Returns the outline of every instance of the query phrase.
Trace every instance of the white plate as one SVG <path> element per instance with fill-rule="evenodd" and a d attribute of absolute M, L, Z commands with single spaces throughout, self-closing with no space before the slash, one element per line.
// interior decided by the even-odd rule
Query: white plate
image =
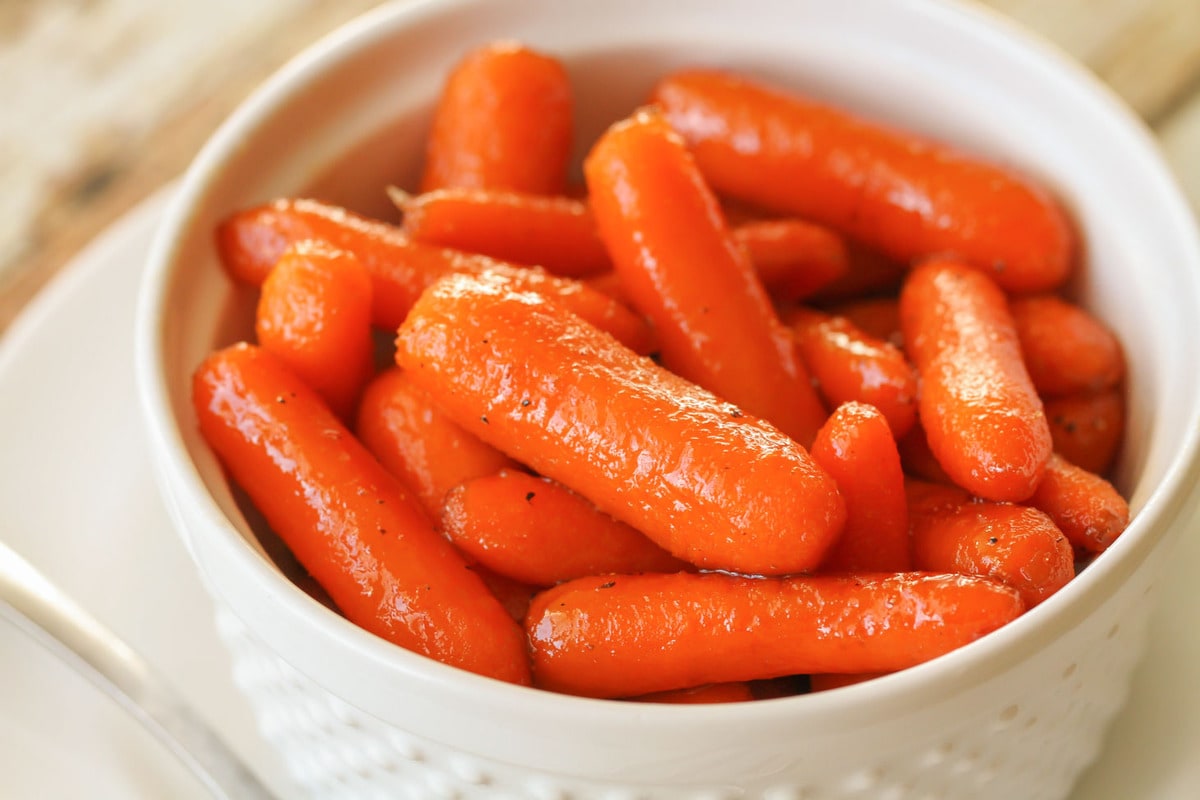
<path fill-rule="evenodd" d="M 138 276 L 162 201 L 161 194 L 141 207 L 85 251 L 23 315 L 0 348 L 0 535 L 142 653 L 227 739 L 282 797 L 290 793 L 281 765 L 256 734 L 248 708 L 236 693 L 212 620 L 211 605 L 158 499 L 144 447 L 132 375 L 132 314 Z M 7 796 L 69 797 L 86 784 L 88 797 L 183 797 L 165 766 L 145 761 L 146 745 L 99 693 L 85 691 L 78 702 L 61 669 L 32 668 L 30 658 L 47 658 L 0 627 L 0 785 Z M 1071 800 L 1191 800 L 1200 794 L 1200 639 L 1193 632 L 1200 615 L 1200 585 L 1192 574 L 1200 564 L 1200 537 L 1183 542 L 1162 585 L 1162 606 L 1153 621 L 1147 658 L 1137 673 L 1129 705 L 1117 718 L 1099 762 L 1086 774 Z"/>

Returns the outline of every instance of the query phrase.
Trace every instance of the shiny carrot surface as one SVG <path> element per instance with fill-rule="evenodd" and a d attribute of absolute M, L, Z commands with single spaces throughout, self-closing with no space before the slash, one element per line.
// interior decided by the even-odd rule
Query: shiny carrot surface
<path fill-rule="evenodd" d="M 844 524 L 845 510 L 833 480 L 816 465 L 805 450 L 774 427 L 635 354 L 604 333 L 534 295 L 521 292 L 502 275 L 450 276 L 424 294 L 398 333 L 396 360 L 458 424 L 523 463 L 585 496 L 605 512 L 638 529 L 676 556 L 700 566 L 760 574 L 797 572 L 815 567 Z"/>
<path fill-rule="evenodd" d="M 806 299 L 850 270 L 850 258 L 843 239 L 827 228 L 800 219 L 777 219 L 742 223 L 732 228 L 733 239 L 744 249 L 760 280 L 774 298 L 784 302 Z"/>
<path fill-rule="evenodd" d="M 662 79 L 652 95 L 672 126 L 687 139 L 707 180 L 715 190 L 775 211 L 792 213 L 834 228 L 901 261 L 909 262 L 936 255 L 951 255 L 988 274 L 1006 290 L 1022 292 L 1044 291 L 1059 286 L 1068 276 L 1075 257 L 1075 236 L 1064 211 L 1046 190 L 1010 170 L 965 155 L 949 147 L 861 119 L 846 112 L 720 71 L 686 70 Z"/>
<path fill-rule="evenodd" d="M 1124 359 L 1120 344 L 1112 333 L 1093 316 L 1082 308 L 1052 294 L 1015 299 L 1010 306 L 1028 372 L 1039 394 L 1045 398 L 1106 390 L 1117 386 L 1125 375 Z"/>
<path fill-rule="evenodd" d="M 361 446 L 312 390 L 265 351 L 243 343 L 212 354 L 195 372 L 193 400 L 202 433 L 236 483 L 246 492 L 274 530 L 350 621 L 400 646 L 470 671 L 516 683 L 529 682 L 524 640 L 518 627 L 449 543 L 437 534 L 416 500 Z"/>
<path fill-rule="evenodd" d="M 953 261 L 930 261 L 914 269 L 906 280 L 899 303 L 906 350 L 918 370 L 921 381 L 919 415 L 929 446 L 940 465 L 954 481 L 979 497 L 1000 501 L 1022 501 L 1033 493 L 1051 453 L 1051 436 L 1044 410 L 1027 372 L 1005 296 L 987 276 Z"/>
<path fill-rule="evenodd" d="M 921 663 L 972 641 L 1019 616 L 1025 608 L 1016 591 L 988 579 L 916 573 L 757 579 L 715 573 L 676 575 L 604 576 L 579 579 L 551 589 L 534 598 L 526 624 L 537 686 L 566 693 L 600 697 L 626 697 L 699 685 L 809 673 L 861 673 L 893 671 Z"/>
<path fill-rule="evenodd" d="M 584 165 L 595 220 L 623 285 L 635 305 L 655 326 L 664 365 L 683 377 L 765 419 L 807 447 L 826 414 L 795 354 L 795 349 L 745 254 L 732 238 L 717 201 L 705 183 L 684 143 L 654 111 L 642 111 L 610 128 L 590 151 Z"/>
<path fill-rule="evenodd" d="M 1087 393 L 1046 399 L 1045 408 L 1055 451 L 1071 463 L 1096 474 L 1105 474 L 1113 465 L 1124 435 L 1125 419 L 1125 400 L 1120 388 L 1094 393 Z"/>
<path fill-rule="evenodd" d="M 1074 547 L 1085 552 L 1097 553 L 1107 549 L 1130 523 L 1130 511 L 1127 503 L 1110 483 L 1098 475 L 1070 463 L 1056 453 L 1051 458 L 1037 490 L 1028 501 L 1029 505 L 1047 514 L 1063 532 Z"/>

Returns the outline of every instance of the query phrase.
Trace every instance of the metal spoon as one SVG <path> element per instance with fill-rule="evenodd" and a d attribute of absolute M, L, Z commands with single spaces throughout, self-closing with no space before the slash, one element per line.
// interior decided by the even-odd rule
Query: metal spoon
<path fill-rule="evenodd" d="M 264 800 L 273 796 L 205 722 L 158 679 L 138 655 L 16 553 L 0 542 L 0 614 L 34 637 L 116 701 L 174 754 L 216 798 Z"/>

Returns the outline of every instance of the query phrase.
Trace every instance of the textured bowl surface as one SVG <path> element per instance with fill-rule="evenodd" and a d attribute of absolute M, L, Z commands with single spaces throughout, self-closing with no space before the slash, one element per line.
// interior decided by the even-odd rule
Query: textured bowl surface
<path fill-rule="evenodd" d="M 139 379 L 164 493 L 178 527 L 219 606 L 242 684 L 267 735 L 283 751 L 300 783 L 319 796 L 506 797 L 1061 797 L 1097 750 L 1104 725 L 1120 705 L 1140 644 L 1155 574 L 1179 528 L 1196 479 L 1200 376 L 1195 368 L 1200 321 L 1200 256 L 1194 223 L 1145 129 L 1097 82 L 1054 52 L 978 10 L 922 0 L 750 0 L 546 2 L 535 0 L 455 0 L 386 6 L 324 40 L 288 66 L 236 113 L 195 160 L 157 238 L 139 310 Z M 1138 515 L 1123 538 L 1062 592 L 998 633 L 917 669 L 825 694 L 731 706 L 671 707 L 583 700 L 504 685 L 428 661 L 368 635 L 300 591 L 253 536 L 215 460 L 198 437 L 189 401 L 191 371 L 211 348 L 249 335 L 252 298 L 229 283 L 215 261 L 211 235 L 217 221 L 233 210 L 284 195 L 316 195 L 373 214 L 388 214 L 384 185 L 414 186 L 430 112 L 446 70 L 468 49 L 496 38 L 516 38 L 565 59 L 577 92 L 579 153 L 603 128 L 641 102 L 655 78 L 674 67 L 699 64 L 734 68 L 934 136 L 1036 175 L 1062 196 L 1078 223 L 1088 252 L 1072 291 L 1118 332 L 1130 361 L 1128 437 L 1117 478 Z"/>

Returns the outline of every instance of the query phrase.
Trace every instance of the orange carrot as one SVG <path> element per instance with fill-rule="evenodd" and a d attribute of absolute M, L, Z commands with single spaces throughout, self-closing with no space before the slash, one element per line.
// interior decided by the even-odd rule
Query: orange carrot
<path fill-rule="evenodd" d="M 844 524 L 845 510 L 835 485 L 801 447 L 773 427 L 628 350 L 607 335 L 551 303 L 517 290 L 503 274 L 451 275 L 426 292 L 398 332 L 396 360 L 459 425 L 540 473 L 582 494 L 607 513 L 636 528 L 676 556 L 699 566 L 760 574 L 801 572 L 815 567 Z"/>
<path fill-rule="evenodd" d="M 988 274 L 1005 289 L 1017 292 L 1045 291 L 1063 284 L 1074 261 L 1075 237 L 1065 212 L 1046 191 L 1011 171 L 962 154 L 946 146 L 862 120 L 846 112 L 720 72 L 691 69 L 662 80 L 652 95 L 672 126 L 687 139 L 706 178 L 716 191 L 780 212 L 790 213 L 831 227 L 898 260 L 908 262 L 947 253 Z"/>
<path fill-rule="evenodd" d="M 1045 409 L 1053 441 L 1054 450 L 1070 462 L 1095 474 L 1105 474 L 1113 464 L 1124 434 L 1125 416 L 1124 398 L 1120 390 L 1109 390 L 1103 392 L 1064 396 L 1046 400 Z"/>
<path fill-rule="evenodd" d="M 987 502 L 967 503 L 956 507 L 946 504 L 936 507 L 927 502 L 910 505 L 913 563 L 917 569 L 983 576 L 998 580 L 1016 589 L 1029 607 L 1035 606 L 1060 589 L 1074 577 L 1074 556 L 1070 543 L 1047 515 L 1035 509 L 1016 505 Z"/>
<path fill-rule="evenodd" d="M 689 565 L 671 556 L 639 532 L 600 511 L 586 499 L 555 482 L 517 471 L 503 470 L 497 473 L 469 480 L 448 492 L 441 519 L 441 530 L 464 554 L 495 572 L 531 585 L 547 587 L 574 578 L 607 573 L 671 572 L 689 569 Z"/>
<path fill-rule="evenodd" d="M 456 272 L 476 273 L 485 270 L 505 270 L 524 284 L 524 290 L 538 292 L 554 298 L 585 319 L 606 330 L 640 353 L 650 352 L 654 346 L 653 333 L 646 322 L 617 301 L 578 282 L 511 265 L 482 256 L 412 242 L 396 227 L 357 216 L 340 208 L 308 200 L 280 200 L 270 204 L 241 211 L 222 222 L 218 230 L 218 244 L 222 260 L 233 277 L 253 285 L 261 282 L 289 244 L 302 239 L 320 239 L 357 256 L 371 275 L 373 299 L 372 320 L 377 327 L 393 330 L 398 327 L 421 292 L 443 275 Z"/>
<path fill-rule="evenodd" d="M 393 191 L 393 198 L 403 215 L 403 231 L 414 241 L 481 254 L 518 264 L 541 266 L 551 273 L 568 277 L 584 277 L 611 270 L 611 264 L 607 252 L 596 231 L 594 219 L 585 201 L 566 197 L 525 194 L 506 191 L 474 189 L 444 189 L 415 196 Z"/>
<path fill-rule="evenodd" d="M 756 698 L 749 684 L 745 682 L 733 682 L 731 683 L 709 684 L 701 686 L 653 693 L 627 699 L 639 702 L 678 704 L 698 704 L 744 702 L 755 700 Z"/>
<path fill-rule="evenodd" d="M 897 443 L 904 469 L 907 474 L 923 480 L 939 484 L 953 484 L 953 480 L 946 474 L 929 447 L 924 430 L 918 420 L 906 435 L 898 439 Z"/>
<path fill-rule="evenodd" d="M 1051 458 L 1036 492 L 1028 501 L 1029 505 L 1047 514 L 1063 532 L 1074 547 L 1085 552 L 1097 553 L 1106 549 L 1126 528 L 1131 517 L 1127 503 L 1110 483 L 1099 476 L 1072 464 L 1055 453 Z"/>
<path fill-rule="evenodd" d="M 1083 309 L 1051 294 L 1015 299 L 1010 306 L 1028 372 L 1041 397 L 1054 397 L 1109 389 L 1119 384 L 1124 374 L 1124 361 L 1121 348 L 1115 336 L 1098 320 Z"/>
<path fill-rule="evenodd" d="M 772 296 L 781 301 L 787 302 L 805 299 L 849 271 L 849 258 L 846 246 L 841 237 L 824 227 L 794 218 L 742 223 L 732 228 L 733 239 L 744 248 L 757 275 Z"/>
<path fill-rule="evenodd" d="M 745 255 L 730 236 L 716 199 L 705 184 L 682 140 L 653 111 L 642 111 L 610 128 L 588 154 L 584 167 L 598 228 L 623 284 L 639 310 L 654 323 L 665 367 L 767 420 L 807 447 L 826 416 L 791 342 Z"/>
<path fill-rule="evenodd" d="M 491 571 L 479 563 L 471 563 L 468 567 L 476 573 L 514 621 L 523 624 L 533 597 L 540 592 L 541 588 L 528 585 Z"/>
<path fill-rule="evenodd" d="M 367 386 L 360 404 L 355 431 L 362 442 L 389 471 L 415 492 L 432 520 L 439 520 L 447 492 L 462 482 L 517 465 L 511 459 L 463 429 L 446 416 L 402 370 L 394 368 L 381 373 Z"/>
<path fill-rule="evenodd" d="M 758 579 L 716 573 L 676 575 L 605 576 L 584 578 L 547 590 L 533 599 L 526 625 L 533 656 L 535 686 L 572 694 L 601 697 L 626 697 L 699 685 L 809 673 L 859 673 L 894 671 L 912 666 L 971 642 L 1020 615 L 1025 606 L 1014 590 L 987 579 L 915 573 L 863 576 L 828 576 Z"/>
<path fill-rule="evenodd" d="M 905 482 L 907 505 L 910 517 L 919 514 L 925 514 L 956 509 L 974 501 L 969 493 L 956 486 L 908 478 Z"/>
<path fill-rule="evenodd" d="M 353 255 L 319 242 L 307 241 L 290 246 L 264 281 L 256 312 L 256 334 L 259 343 L 320 394 L 340 418 L 348 419 L 352 414 L 359 395 L 374 370 L 370 314 L 371 304 L 371 285 L 369 275 Z"/>
<path fill-rule="evenodd" d="M 822 571 L 831 572 L 903 571 L 911 569 L 907 508 L 903 473 L 895 442 L 884 416 L 873 406 L 857 403 L 848 403 L 839 407 L 819 431 L 811 451 L 813 459 L 834 478 L 846 504 L 847 518 L 844 532 L 822 563 Z"/>
<path fill-rule="evenodd" d="M 311 389 L 265 351 L 245 344 L 224 349 L 206 359 L 194 376 L 193 401 L 204 438 L 268 522 L 351 622 L 396 644 L 466 670 L 517 683 L 530 681 L 522 632 L 448 542 L 436 533 L 415 499 L 361 446 Z"/>
<path fill-rule="evenodd" d="M 860 401 L 874 406 L 883 414 L 895 437 L 902 437 L 912 428 L 916 420 L 917 380 L 915 371 L 901 351 L 887 342 L 867 335 L 843 317 L 830 316 L 808 308 L 798 307 L 785 316 L 796 339 L 803 362 L 812 375 L 822 396 L 833 407 L 852 401 Z"/>
<path fill-rule="evenodd" d="M 809 300 L 814 303 L 837 303 L 877 295 L 894 295 L 898 290 L 908 270 L 908 264 L 888 258 L 850 238 L 845 238 L 849 267 L 846 273 L 815 292 Z"/>
<path fill-rule="evenodd" d="M 810 677 L 810 692 L 820 692 L 857 684 L 880 677 L 886 673 L 871 673 L 867 674 L 818 674 Z"/>
<path fill-rule="evenodd" d="M 906 280 L 900 299 L 901 320 L 907 351 L 922 379 L 919 413 L 929 446 L 944 470 L 957 483 L 979 497 L 1000 501 L 1021 501 L 1033 494 L 1052 450 L 1051 437 L 1043 407 L 1025 369 L 1012 319 L 1003 293 L 986 275 L 953 262 L 932 261 L 915 268 Z"/>
<path fill-rule="evenodd" d="M 845 302 L 834 307 L 832 313 L 846 318 L 856 327 L 868 335 L 888 342 L 896 347 L 903 348 L 903 338 L 901 330 L 898 299 L 891 297 L 877 297 Z"/>
<path fill-rule="evenodd" d="M 564 194 L 573 132 L 571 87 L 566 71 L 560 61 L 511 42 L 496 42 L 471 52 L 453 69 L 443 89 L 429 134 L 421 192 L 450 187 L 501 189 L 541 194 Z"/>

